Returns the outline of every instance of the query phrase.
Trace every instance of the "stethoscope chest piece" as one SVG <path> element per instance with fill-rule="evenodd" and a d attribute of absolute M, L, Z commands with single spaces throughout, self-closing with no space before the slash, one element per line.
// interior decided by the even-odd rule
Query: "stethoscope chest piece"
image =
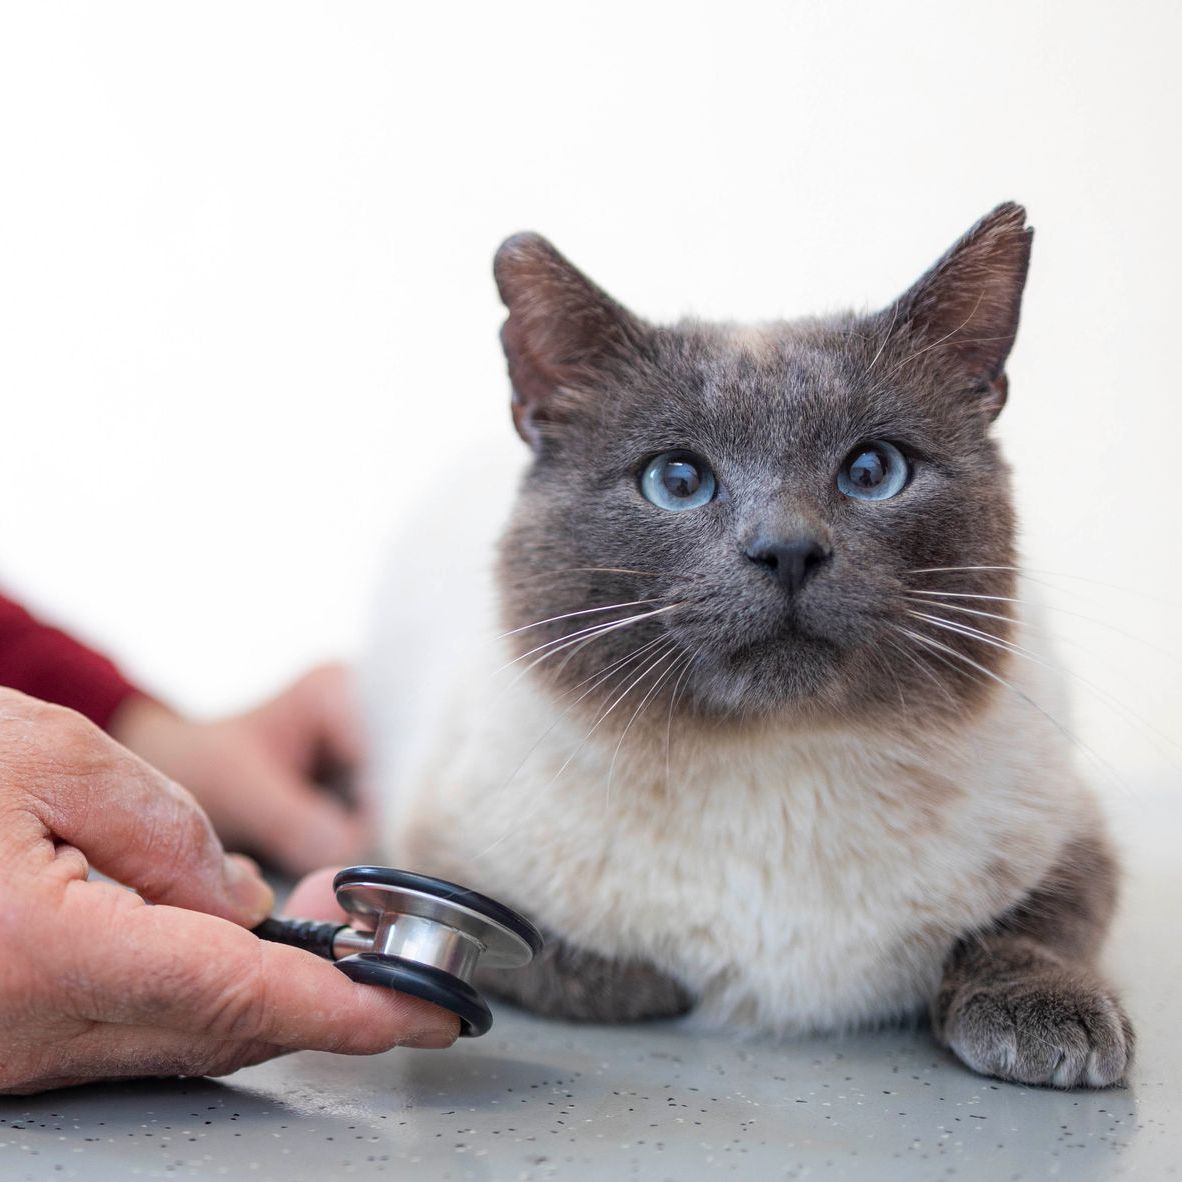
<path fill-rule="evenodd" d="M 358 983 L 380 985 L 427 1000 L 458 1015 L 463 1037 L 484 1035 L 493 1023 L 490 1008 L 471 983 L 478 963 L 490 968 L 512 968 L 526 966 L 542 948 L 541 935 L 531 923 L 503 904 L 462 886 L 432 877 L 384 867 L 359 866 L 340 871 L 333 880 L 337 901 L 354 922 L 352 927 L 295 920 L 268 920 L 255 931 L 264 938 L 294 944 L 335 960 L 338 968 Z"/>

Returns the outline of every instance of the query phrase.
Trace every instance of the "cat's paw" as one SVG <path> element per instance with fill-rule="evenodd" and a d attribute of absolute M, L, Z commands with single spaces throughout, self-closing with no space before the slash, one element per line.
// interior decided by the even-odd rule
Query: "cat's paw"
<path fill-rule="evenodd" d="M 1081 1086 L 1102 1088 L 1122 1082 L 1135 1049 L 1133 1029 L 1117 998 L 1099 982 L 1081 973 L 1045 971 L 1029 977 L 988 982 L 967 982 L 950 1001 L 944 1025 L 944 1038 L 950 1048 L 966 1064 L 980 1073 L 1020 1083 L 1066 1088 Z"/>
<path fill-rule="evenodd" d="M 584 1022 L 621 1023 L 679 1016 L 692 1007 L 692 997 L 680 983 L 646 961 L 634 959 L 614 960 L 578 947 L 548 935 L 542 952 L 524 969 L 478 971 L 478 984 L 492 994 L 539 1016 Z"/>

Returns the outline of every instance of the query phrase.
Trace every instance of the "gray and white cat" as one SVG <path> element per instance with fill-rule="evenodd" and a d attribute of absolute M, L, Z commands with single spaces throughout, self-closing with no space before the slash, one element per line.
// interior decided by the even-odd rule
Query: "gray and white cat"
<path fill-rule="evenodd" d="M 1092 966 L 1115 902 L 1116 869 L 1101 817 L 1046 703 L 1046 665 L 1014 658 L 1034 641 L 1017 608 L 1014 520 L 1007 469 L 989 430 L 1008 393 L 1004 366 L 1015 337 L 1032 236 L 1020 206 L 1003 204 L 976 225 L 885 311 L 752 327 L 692 322 L 654 327 L 622 308 L 535 234 L 511 237 L 496 255 L 515 426 L 531 453 L 519 486 L 468 461 L 457 466 L 465 500 L 401 553 L 371 665 L 370 709 L 395 864 L 459 880 L 515 904 L 549 933 L 548 951 L 529 969 L 484 984 L 542 1014 L 610 1022 L 691 1011 L 700 1023 L 784 1034 L 876 1024 L 928 1010 L 936 1038 L 977 1071 L 1032 1084 L 1106 1086 L 1123 1078 L 1134 1035 L 1117 999 Z"/>

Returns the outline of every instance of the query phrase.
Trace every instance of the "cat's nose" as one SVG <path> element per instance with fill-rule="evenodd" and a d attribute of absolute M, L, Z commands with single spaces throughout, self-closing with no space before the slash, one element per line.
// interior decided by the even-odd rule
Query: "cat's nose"
<path fill-rule="evenodd" d="M 792 539 L 780 539 L 758 538 L 745 549 L 746 556 L 779 584 L 788 595 L 795 595 L 830 556 L 830 551 L 813 537 L 801 537 Z"/>

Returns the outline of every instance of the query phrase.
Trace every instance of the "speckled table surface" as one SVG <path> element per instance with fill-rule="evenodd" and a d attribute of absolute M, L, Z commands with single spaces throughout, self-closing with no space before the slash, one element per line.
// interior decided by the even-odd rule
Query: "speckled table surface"
<path fill-rule="evenodd" d="M 672 1024 L 632 1028 L 581 1028 L 541 1022 L 502 1009 L 491 1035 L 444 1052 L 397 1051 L 365 1061 L 304 1054 L 243 1071 L 225 1081 L 153 1082 L 69 1090 L 34 1098 L 0 1100 L 0 1179 L 242 1178 L 318 1182 L 338 1178 L 474 1179 L 629 1178 L 681 1180 L 725 1176 L 757 1179 L 1038 1179 L 1167 1178 L 1182 1173 L 1182 1035 L 1175 1019 L 1174 991 L 1182 966 L 1177 917 L 1182 905 L 1182 868 L 1174 855 L 1178 808 L 1171 797 L 1140 813 L 1126 902 L 1107 957 L 1139 1030 L 1140 1050 L 1129 1087 L 1101 1092 L 1060 1093 L 1021 1088 L 976 1077 L 930 1045 L 924 1032 L 900 1031 L 772 1045 L 738 1045 L 723 1038 L 692 1036 Z"/>

